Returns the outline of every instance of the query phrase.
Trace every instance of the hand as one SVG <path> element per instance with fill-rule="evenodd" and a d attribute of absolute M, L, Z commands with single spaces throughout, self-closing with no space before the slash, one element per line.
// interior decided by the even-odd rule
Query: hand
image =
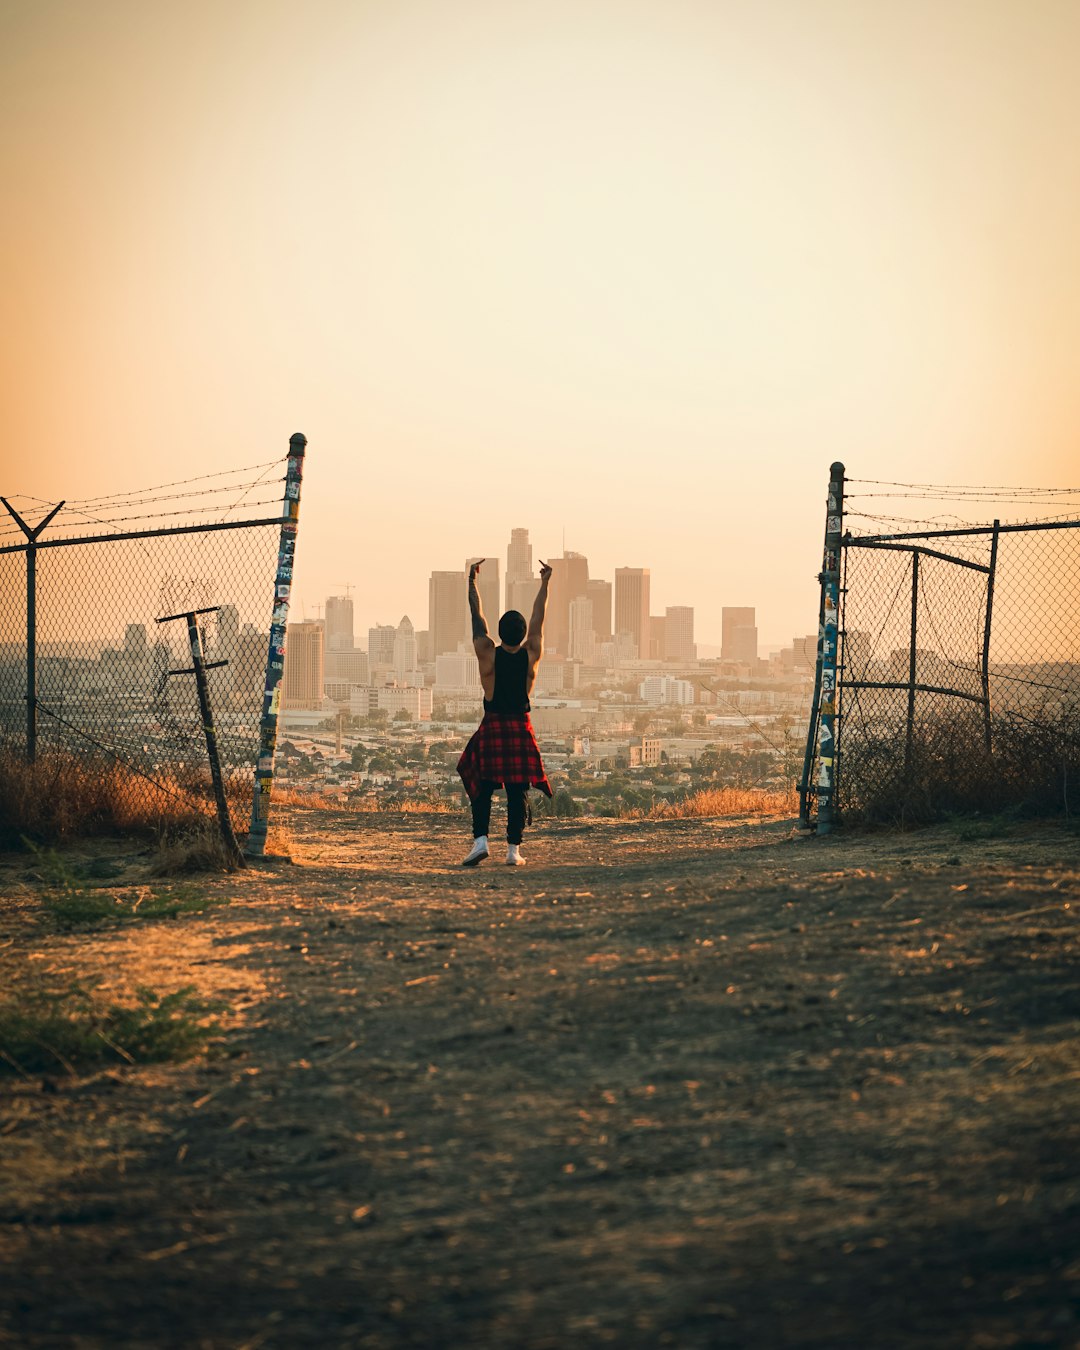
<path fill-rule="evenodd" d="M 547 581 L 550 579 L 553 570 L 551 566 L 540 559 L 540 578 L 542 582 Z"/>
<path fill-rule="evenodd" d="M 469 578 L 470 582 L 475 580 L 481 565 L 486 559 L 481 559 L 471 564 L 469 572 Z"/>

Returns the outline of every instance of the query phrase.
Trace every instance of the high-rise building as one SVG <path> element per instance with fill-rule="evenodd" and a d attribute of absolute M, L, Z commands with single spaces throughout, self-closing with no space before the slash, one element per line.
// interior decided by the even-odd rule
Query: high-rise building
<path fill-rule="evenodd" d="M 405 677 L 416 675 L 418 664 L 418 654 L 414 628 L 408 616 L 403 616 L 396 631 L 393 649 L 393 663 L 395 674 L 399 678 L 399 682 Z"/>
<path fill-rule="evenodd" d="M 593 604 L 593 621 L 597 642 L 609 642 L 612 634 L 612 583 L 601 579 L 591 579 L 587 582 L 586 594 Z"/>
<path fill-rule="evenodd" d="M 326 651 L 324 657 L 324 677 L 327 687 L 332 682 L 349 685 L 367 685 L 370 675 L 368 654 L 362 650 L 354 648 L 350 650 L 342 649 Z"/>
<path fill-rule="evenodd" d="M 650 576 L 649 568 L 616 568 L 614 591 L 614 634 L 627 633 L 637 648 L 639 657 L 647 657 L 649 649 Z"/>
<path fill-rule="evenodd" d="M 756 612 L 753 607 L 722 607 L 722 636 L 721 659 L 748 663 L 757 660 L 757 643 Z"/>
<path fill-rule="evenodd" d="M 484 616 L 488 625 L 489 633 L 495 638 L 499 619 L 502 612 L 500 608 L 501 591 L 499 573 L 499 560 L 495 558 L 486 558 L 477 576 L 477 587 Z M 471 643 L 472 639 L 472 631 L 471 616 L 466 608 L 466 620 L 464 634 L 465 639 Z M 469 567 L 480 558 L 468 558 L 465 565 L 466 577 Z"/>
<path fill-rule="evenodd" d="M 511 537 L 507 552 L 507 562 L 505 588 L 505 610 L 514 610 L 523 614 L 528 621 L 539 585 L 533 570 L 532 549 L 526 529 L 516 528 L 511 531 Z"/>
<path fill-rule="evenodd" d="M 549 597 L 545 625 L 545 644 L 561 655 L 566 655 L 568 651 L 570 630 L 570 605 L 575 598 L 587 597 L 588 575 L 588 561 L 584 554 L 565 551 L 562 557 L 550 560 L 552 575 L 549 587 Z"/>
<path fill-rule="evenodd" d="M 639 696 L 645 702 L 653 706 L 673 705 L 686 705 L 694 703 L 694 686 L 688 681 L 666 675 L 648 676 L 639 687 Z"/>
<path fill-rule="evenodd" d="M 286 632 L 286 652 L 283 676 L 283 695 L 285 706 L 294 709 L 318 709 L 323 702 L 325 634 L 324 622 L 319 620 L 288 624 Z"/>
<path fill-rule="evenodd" d="M 378 625 L 368 629 L 368 649 L 369 667 L 373 671 L 376 666 L 393 666 L 394 646 L 397 629 L 392 625 Z"/>
<path fill-rule="evenodd" d="M 437 571 L 431 573 L 429 584 L 429 628 L 433 657 L 437 657 L 443 653 L 456 651 L 465 634 L 468 614 L 467 599 L 467 577 L 465 572 Z"/>
<path fill-rule="evenodd" d="M 352 650 L 355 644 L 353 605 L 351 595 L 328 597 L 325 605 L 326 645 L 327 651 Z"/>
<path fill-rule="evenodd" d="M 534 578 L 512 581 L 508 579 L 506 583 L 506 610 L 516 610 L 525 617 L 526 621 L 530 619 L 533 607 L 539 587 L 539 578 Z"/>
<path fill-rule="evenodd" d="M 590 664 L 595 660 L 596 645 L 592 601 L 586 596 L 577 596 L 570 602 L 568 655 L 571 659 Z"/>
<path fill-rule="evenodd" d="M 124 655 L 129 658 L 142 659 L 147 653 L 148 647 L 146 627 L 142 624 L 127 624 L 125 630 L 123 649 Z"/>
<path fill-rule="evenodd" d="M 533 578 L 532 546 L 529 541 L 528 530 L 523 528 L 516 528 L 511 530 L 511 537 L 507 552 L 506 578 L 507 582 L 529 580 Z"/>
<path fill-rule="evenodd" d="M 240 630 L 239 614 L 236 605 L 224 605 L 219 610 L 217 617 L 217 634 L 215 650 L 217 659 L 232 660 L 237 647 Z"/>
<path fill-rule="evenodd" d="M 663 658 L 669 662 L 690 663 L 696 659 L 696 648 L 694 640 L 694 608 L 686 606 L 675 606 L 666 608 L 665 615 L 664 644 Z"/>
<path fill-rule="evenodd" d="M 650 615 L 649 624 L 649 659 L 664 660 L 665 650 L 666 616 Z"/>

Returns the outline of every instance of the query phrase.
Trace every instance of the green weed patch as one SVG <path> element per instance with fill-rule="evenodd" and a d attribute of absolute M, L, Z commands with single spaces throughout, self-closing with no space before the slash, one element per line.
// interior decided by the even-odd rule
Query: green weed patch
<path fill-rule="evenodd" d="M 97 1002 L 93 988 L 73 983 L 60 989 L 34 991 L 29 997 L 0 1002 L 0 1072 L 32 1073 L 64 1071 L 72 1074 L 110 1061 L 132 1064 L 188 1059 L 202 1050 L 221 1030 L 211 1015 L 222 1006 L 197 997 L 191 985 L 166 995 L 145 987 L 136 988 L 134 1004 Z"/>

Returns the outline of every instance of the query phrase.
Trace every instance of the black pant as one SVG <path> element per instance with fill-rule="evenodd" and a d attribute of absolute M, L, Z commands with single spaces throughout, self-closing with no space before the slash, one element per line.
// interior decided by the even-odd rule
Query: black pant
<path fill-rule="evenodd" d="M 528 783 L 505 783 L 507 799 L 507 843 L 516 845 L 521 843 L 526 822 Z M 473 837 L 488 836 L 489 830 L 492 796 L 500 784 L 484 780 L 472 802 Z"/>

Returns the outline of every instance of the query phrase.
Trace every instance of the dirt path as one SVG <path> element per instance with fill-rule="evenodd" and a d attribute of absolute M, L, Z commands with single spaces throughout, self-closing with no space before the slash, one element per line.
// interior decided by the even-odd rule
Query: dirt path
<path fill-rule="evenodd" d="M 460 871 L 461 823 L 444 817 L 309 817 L 296 822 L 296 862 L 198 884 L 227 903 L 202 915 L 83 934 L 50 932 L 24 857 L 2 860 L 1 978 L 17 989 L 55 972 L 102 976 L 104 991 L 194 984 L 231 1005 L 218 1056 L 181 1065 L 120 1067 L 88 1077 L 0 1078 L 4 1199 L 0 1205 L 0 1341 L 26 1347 L 567 1347 L 1065 1347 L 1080 1344 L 1079 981 L 1080 838 L 1053 827 L 795 841 L 788 822 L 548 823 L 534 833 L 527 868 Z"/>

